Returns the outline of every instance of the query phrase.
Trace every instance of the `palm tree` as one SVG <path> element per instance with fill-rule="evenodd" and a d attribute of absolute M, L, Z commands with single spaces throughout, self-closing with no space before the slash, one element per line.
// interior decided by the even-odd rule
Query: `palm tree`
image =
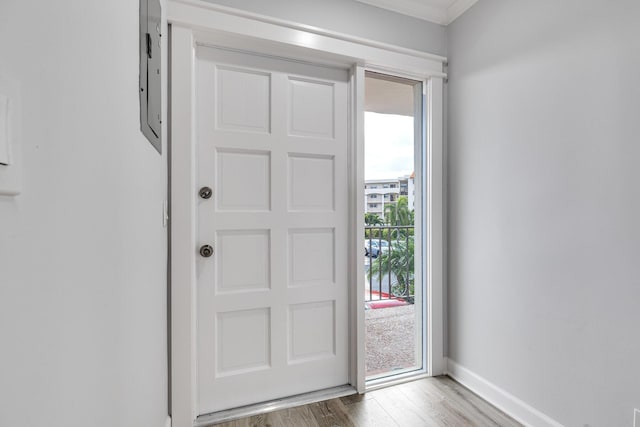
<path fill-rule="evenodd" d="M 386 205 L 385 208 L 387 223 L 392 226 L 412 226 L 414 223 L 414 211 L 409 209 L 407 196 L 400 196 L 395 204 Z M 403 238 L 413 235 L 413 228 L 405 228 L 393 229 L 389 228 L 389 237 L 396 239 Z"/>
<path fill-rule="evenodd" d="M 413 233 L 414 215 L 414 211 L 409 209 L 407 196 L 399 196 L 395 204 L 385 205 L 385 219 L 389 229 L 386 234 L 390 241 L 389 251 L 381 253 L 378 260 L 371 265 L 368 273 L 370 282 L 373 276 L 383 277 L 389 275 L 396 279 L 390 285 L 390 292 L 393 296 L 402 298 L 411 303 L 414 299 L 414 246 Z"/>
<path fill-rule="evenodd" d="M 364 217 L 364 221 L 367 226 L 369 226 L 382 225 L 383 223 L 382 219 L 376 214 L 374 213 L 365 213 Z"/>
<path fill-rule="evenodd" d="M 370 283 L 373 276 L 383 277 L 391 274 L 395 277 L 395 281 L 390 284 L 390 293 L 396 297 L 401 297 L 410 303 L 414 302 L 414 243 L 413 238 L 408 238 L 404 241 L 397 241 L 392 244 L 388 252 L 381 254 L 378 260 L 371 265 L 368 274 Z"/>
<path fill-rule="evenodd" d="M 385 205 L 385 217 L 387 224 L 392 225 L 413 225 L 413 216 L 410 211 L 408 205 L 408 200 L 407 196 L 399 196 L 396 203 Z"/>

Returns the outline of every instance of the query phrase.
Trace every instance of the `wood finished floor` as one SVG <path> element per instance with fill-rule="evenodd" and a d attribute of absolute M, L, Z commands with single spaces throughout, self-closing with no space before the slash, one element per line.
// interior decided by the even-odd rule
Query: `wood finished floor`
<path fill-rule="evenodd" d="M 522 426 L 520 424 L 449 377 L 444 376 L 419 380 L 370 392 L 363 395 L 355 395 L 273 412 L 220 424 L 216 426 L 227 427 L 346 427 L 352 426 L 367 427 L 382 427 L 445 426 L 449 427 L 470 426 L 478 427 L 493 426 L 505 427 Z"/>

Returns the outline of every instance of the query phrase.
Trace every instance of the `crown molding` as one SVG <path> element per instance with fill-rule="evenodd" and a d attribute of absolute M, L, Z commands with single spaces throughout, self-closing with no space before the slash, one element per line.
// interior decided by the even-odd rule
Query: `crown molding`
<path fill-rule="evenodd" d="M 447 16 L 448 20 L 447 25 L 451 23 L 475 4 L 479 0 L 455 0 L 447 9 Z"/>
<path fill-rule="evenodd" d="M 356 1 L 392 11 L 445 26 L 452 22 L 479 0 L 356 0 Z"/>

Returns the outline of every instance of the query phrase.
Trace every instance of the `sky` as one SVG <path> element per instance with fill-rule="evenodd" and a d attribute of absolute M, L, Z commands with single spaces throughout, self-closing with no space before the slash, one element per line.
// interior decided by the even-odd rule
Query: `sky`
<path fill-rule="evenodd" d="M 402 176 L 411 174 L 414 168 L 413 149 L 413 117 L 365 112 L 365 180 L 380 179 L 395 179 Z"/>

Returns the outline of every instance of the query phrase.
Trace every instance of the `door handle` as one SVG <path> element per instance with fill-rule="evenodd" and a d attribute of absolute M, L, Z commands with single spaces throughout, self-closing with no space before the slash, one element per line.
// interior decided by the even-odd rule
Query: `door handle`
<path fill-rule="evenodd" d="M 201 256 L 207 258 L 212 256 L 214 252 L 213 247 L 207 244 L 208 245 L 205 245 L 201 246 L 199 252 Z"/>
<path fill-rule="evenodd" d="M 206 187 L 202 187 L 199 191 L 199 196 L 203 199 L 209 199 L 212 195 L 213 192 L 211 188 L 204 186 Z"/>

